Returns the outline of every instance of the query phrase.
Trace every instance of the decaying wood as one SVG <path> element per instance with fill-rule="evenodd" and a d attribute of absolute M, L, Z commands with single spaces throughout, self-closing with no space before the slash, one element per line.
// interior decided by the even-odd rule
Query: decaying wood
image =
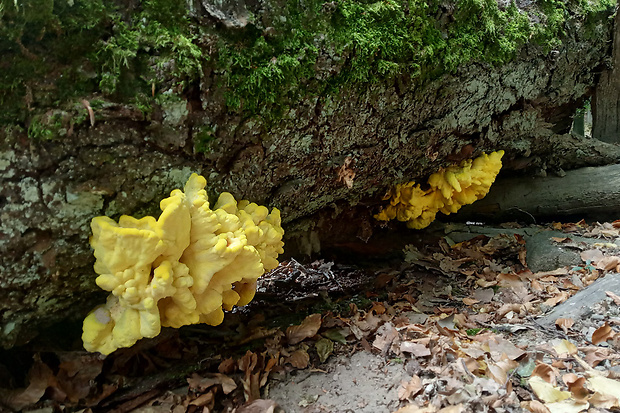
<path fill-rule="evenodd" d="M 582 168 L 568 171 L 562 176 L 498 178 L 485 198 L 469 206 L 463 208 L 456 216 L 458 220 L 504 221 L 514 219 L 528 223 L 552 218 L 558 220 L 568 216 L 575 218 L 616 219 L 620 218 L 620 164 L 606 166 Z"/>

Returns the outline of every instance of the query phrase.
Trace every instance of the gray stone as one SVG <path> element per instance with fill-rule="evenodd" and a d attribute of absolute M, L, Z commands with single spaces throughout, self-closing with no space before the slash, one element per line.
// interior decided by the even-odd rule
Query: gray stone
<path fill-rule="evenodd" d="M 551 312 L 536 321 L 541 325 L 549 327 L 553 327 L 557 318 L 571 318 L 575 321 L 589 316 L 592 312 L 591 308 L 606 299 L 605 291 L 611 291 L 616 293 L 620 292 L 620 274 L 613 273 L 597 280 L 593 283 L 554 308 Z"/>

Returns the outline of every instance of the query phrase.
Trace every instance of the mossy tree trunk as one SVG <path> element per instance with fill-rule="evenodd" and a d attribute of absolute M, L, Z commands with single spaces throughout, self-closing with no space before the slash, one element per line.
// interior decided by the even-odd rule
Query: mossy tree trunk
<path fill-rule="evenodd" d="M 254 3 L 189 2 L 151 1 L 119 8 L 115 3 L 104 1 L 62 3 L 37 0 L 51 5 L 46 16 L 20 21 L 36 8 L 4 9 L 0 48 L 3 52 L 2 100 L 4 126 L 0 131 L 0 297 L 0 345 L 9 346 L 28 341 L 43 328 L 68 319 L 78 321 L 106 296 L 94 284 L 89 222 L 96 215 L 158 215 L 158 202 L 196 171 L 208 179 L 210 195 L 227 190 L 237 197 L 281 209 L 286 235 L 286 254 L 301 255 L 353 240 L 372 241 L 373 232 L 384 230 L 373 218 L 383 202 L 381 198 L 393 184 L 426 177 L 441 167 L 494 150 L 505 149 L 505 171 L 543 173 L 619 161 L 619 148 L 568 134 L 575 111 L 591 94 L 599 70 L 609 55 L 611 1 L 579 2 L 524 2 L 523 8 L 491 0 L 460 0 L 424 3 L 427 8 L 409 9 L 417 2 L 290 2 L 274 0 Z M 82 54 L 68 56 L 67 41 Z M 24 68 L 37 67 L 33 77 Z"/>

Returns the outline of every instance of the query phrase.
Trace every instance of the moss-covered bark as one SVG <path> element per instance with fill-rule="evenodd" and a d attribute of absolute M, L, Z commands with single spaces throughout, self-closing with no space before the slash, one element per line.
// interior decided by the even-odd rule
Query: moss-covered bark
<path fill-rule="evenodd" d="M 15 1 L 3 2 L 0 48 L 4 58 L 0 85 L 3 127 L 0 131 L 0 291 L 10 300 L 0 303 L 0 342 L 7 347 L 30 339 L 40 327 L 67 317 L 82 318 L 97 294 L 88 243 L 89 221 L 95 215 L 157 214 L 157 202 L 195 171 L 206 175 L 213 193 L 226 190 L 241 198 L 280 208 L 289 234 L 289 251 L 310 251 L 333 236 L 331 218 L 343 209 L 356 222 L 340 219 L 340 236 L 368 238 L 376 225 L 370 216 L 386 189 L 394 183 L 422 177 L 453 160 L 503 148 L 508 169 L 557 169 L 618 160 L 618 151 L 567 138 L 573 112 L 590 93 L 598 70 L 609 54 L 611 1 L 553 1 L 497 3 L 493 0 L 460 0 L 452 2 L 278 1 L 211 3 L 207 0 L 185 3 L 156 0 L 133 3 L 37 0 L 34 8 Z M 351 188 L 338 178 L 344 164 L 355 174 Z"/>

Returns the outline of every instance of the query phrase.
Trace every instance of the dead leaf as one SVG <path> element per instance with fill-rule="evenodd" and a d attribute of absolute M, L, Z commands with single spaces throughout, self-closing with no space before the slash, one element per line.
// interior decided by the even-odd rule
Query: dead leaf
<path fill-rule="evenodd" d="M 504 355 L 511 360 L 515 360 L 525 355 L 525 351 L 523 349 L 519 348 L 509 341 L 504 339 L 500 337 L 495 337 L 488 342 L 490 353 L 494 361 L 498 362 L 502 360 Z"/>
<path fill-rule="evenodd" d="M 605 409 L 610 409 L 619 406 L 619 402 L 617 397 L 612 396 L 603 394 L 596 391 L 588 400 L 592 405 L 598 408 Z"/>
<path fill-rule="evenodd" d="M 560 293 L 555 295 L 555 296 L 548 299 L 544 302 L 545 305 L 549 307 L 553 307 L 569 298 L 569 296 L 568 292 L 564 291 L 560 292 Z"/>
<path fill-rule="evenodd" d="M 37 353 L 34 357 L 34 362 L 28 374 L 29 384 L 25 389 L 11 390 L 3 390 L 0 394 L 0 401 L 5 405 L 10 407 L 15 410 L 21 410 L 28 406 L 38 402 L 43 396 L 47 388 L 57 383 L 51 369 L 43 362 Z"/>
<path fill-rule="evenodd" d="M 431 353 L 427 346 L 423 344 L 409 341 L 406 341 L 401 343 L 400 347 L 400 351 L 404 353 L 410 353 L 417 357 L 426 357 L 431 355 Z"/>
<path fill-rule="evenodd" d="M 257 399 L 235 410 L 238 413 L 284 413 L 284 411 L 276 402 L 272 400 L 262 399 Z"/>
<path fill-rule="evenodd" d="M 399 400 L 406 400 L 414 397 L 423 387 L 421 379 L 415 374 L 410 381 L 402 381 L 398 393 Z"/>
<path fill-rule="evenodd" d="M 610 354 L 610 349 L 601 347 L 589 347 L 581 350 L 585 353 L 584 359 L 588 365 L 592 367 L 596 367 L 600 363 L 608 358 Z"/>
<path fill-rule="evenodd" d="M 436 408 L 432 406 L 422 407 L 417 406 L 417 405 L 412 404 L 403 407 L 394 412 L 395 413 L 437 413 L 437 409 Z"/>
<path fill-rule="evenodd" d="M 103 360 L 99 355 L 93 354 L 75 354 L 70 352 L 58 356 L 61 360 L 56 378 L 60 387 L 67 397 L 72 403 L 76 403 L 80 400 L 85 399 L 96 386 L 95 378 L 101 373 L 103 366 Z"/>
<path fill-rule="evenodd" d="M 312 337 L 316 335 L 321 326 L 321 314 L 312 314 L 304 319 L 300 325 L 296 326 L 291 326 L 287 328 L 286 332 L 286 336 L 289 344 L 293 345 L 298 343 L 304 340 L 304 339 Z"/>
<path fill-rule="evenodd" d="M 589 397 L 590 393 L 585 387 L 586 379 L 585 377 L 580 377 L 573 373 L 562 375 L 562 379 L 575 399 L 579 401 L 585 401 Z"/>
<path fill-rule="evenodd" d="M 290 356 L 285 359 L 285 363 L 291 364 L 294 367 L 298 369 L 304 369 L 308 366 L 309 360 L 309 356 L 306 350 L 300 349 L 293 352 Z"/>
<path fill-rule="evenodd" d="M 577 353 L 577 348 L 574 344 L 567 340 L 560 340 L 562 341 L 554 340 L 552 342 L 553 348 L 561 359 Z"/>
<path fill-rule="evenodd" d="M 518 288 L 522 286 L 523 282 L 520 277 L 516 274 L 512 273 L 503 273 L 498 275 L 497 279 L 499 287 L 512 288 Z"/>
<path fill-rule="evenodd" d="M 231 378 L 221 373 L 207 373 L 201 376 L 194 372 L 191 377 L 186 379 L 190 388 L 196 391 L 203 392 L 216 385 L 221 385 L 224 394 L 228 394 L 237 388 L 235 381 Z"/>
<path fill-rule="evenodd" d="M 608 322 L 605 322 L 605 324 L 594 331 L 592 335 L 592 342 L 595 346 L 602 342 L 605 342 L 610 339 L 613 338 L 616 333 L 614 332 Z"/>
<path fill-rule="evenodd" d="M 546 408 L 544 404 L 536 400 L 530 400 L 532 401 L 527 401 L 521 402 L 521 407 L 533 413 L 550 413 L 548 409 Z"/>
<path fill-rule="evenodd" d="M 608 256 L 610 257 L 605 257 L 599 260 L 596 264 L 596 268 L 599 269 L 607 271 L 614 269 L 620 264 L 620 257 L 616 256 Z"/>
<path fill-rule="evenodd" d="M 218 367 L 218 371 L 223 374 L 233 374 L 237 367 L 237 361 L 231 357 L 222 361 Z"/>
<path fill-rule="evenodd" d="M 549 383 L 539 376 L 532 376 L 528 381 L 528 383 L 538 398 L 542 401 L 546 403 L 553 403 L 561 401 L 567 399 L 571 397 L 571 393 L 566 391 L 562 391 Z"/>
<path fill-rule="evenodd" d="M 536 376 L 540 377 L 547 382 L 551 384 L 556 384 L 556 372 L 553 367 L 545 363 L 541 363 L 536 366 L 532 372 L 530 376 Z"/>
<path fill-rule="evenodd" d="M 580 402 L 572 399 L 569 399 L 558 402 L 545 404 L 548 409 L 549 409 L 550 413 L 579 413 L 584 411 L 589 408 L 589 404 Z"/>
<path fill-rule="evenodd" d="M 190 402 L 189 404 L 195 406 L 201 407 L 211 405 L 214 401 L 215 397 L 214 390 L 210 391 L 200 395 Z"/>
<path fill-rule="evenodd" d="M 563 330 L 565 334 L 567 333 L 570 328 L 574 325 L 574 320 L 570 318 L 559 318 L 555 320 L 555 325 Z"/>
<path fill-rule="evenodd" d="M 353 186 L 353 183 L 356 173 L 351 166 L 353 160 L 351 156 L 346 156 L 344 160 L 343 165 L 339 168 L 338 173 L 338 182 L 343 182 L 350 190 Z"/>
<path fill-rule="evenodd" d="M 519 312 L 521 307 L 521 305 L 517 303 L 506 303 L 508 304 L 504 304 L 499 308 L 495 311 L 496 316 L 498 320 L 502 318 L 507 314 L 511 312 Z"/>
<path fill-rule="evenodd" d="M 463 298 L 462 301 L 465 305 L 471 306 L 471 305 L 479 303 L 480 301 L 475 299 L 466 297 L 467 298 Z"/>
<path fill-rule="evenodd" d="M 372 308 L 369 311 L 373 312 L 378 315 L 383 314 L 386 312 L 386 309 L 384 304 L 379 302 L 373 302 Z"/>
<path fill-rule="evenodd" d="M 615 380 L 600 376 L 593 376 L 587 380 L 589 385 L 594 392 L 600 393 L 604 395 L 618 398 L 620 394 L 620 381 Z M 616 404 L 616 407 L 620 407 L 620 405 Z"/>
<path fill-rule="evenodd" d="M 89 116 L 91 127 L 95 125 L 95 117 L 94 112 L 88 100 L 84 99 L 81 102 L 82 104 L 86 109 L 89 115 Z"/>
<path fill-rule="evenodd" d="M 610 297 L 614 302 L 615 304 L 620 306 L 620 296 L 619 296 L 614 293 L 610 291 L 605 291 L 606 295 Z"/>
<path fill-rule="evenodd" d="M 487 367 L 487 373 L 490 378 L 494 380 L 498 384 L 503 386 L 507 382 L 508 378 L 507 372 L 497 364 L 489 364 Z"/>
<path fill-rule="evenodd" d="M 399 333 L 391 322 L 387 322 L 382 325 L 377 331 L 375 339 L 372 346 L 379 350 L 385 355 L 393 342 L 399 337 Z"/>
<path fill-rule="evenodd" d="M 333 353 L 334 349 L 334 345 L 333 341 L 332 341 L 327 338 L 321 338 L 315 345 L 316 350 L 318 355 L 321 362 L 325 362 L 329 356 Z"/>
<path fill-rule="evenodd" d="M 590 249 L 588 250 L 582 251 L 580 254 L 581 259 L 585 262 L 589 262 L 596 263 L 605 257 L 602 251 L 598 249 Z"/>

